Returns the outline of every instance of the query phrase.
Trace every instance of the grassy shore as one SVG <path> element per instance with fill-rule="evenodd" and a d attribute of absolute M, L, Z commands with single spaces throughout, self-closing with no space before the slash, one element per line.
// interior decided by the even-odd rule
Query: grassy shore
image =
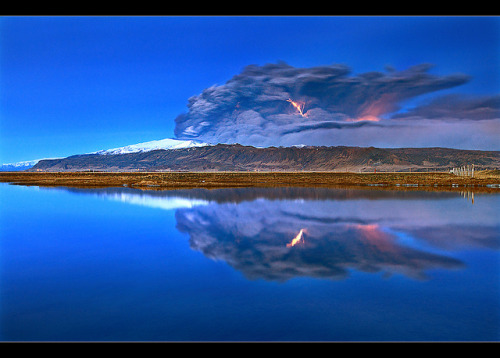
<path fill-rule="evenodd" d="M 465 190 L 500 192 L 500 170 L 489 170 L 476 172 L 474 178 L 468 177 L 462 177 L 447 173 L 405 173 L 401 172 L 391 173 L 355 173 L 311 172 L 143 172 L 0 172 L 0 182 L 22 185 L 44 186 L 51 187 L 58 186 L 86 188 L 121 187 L 125 186 L 143 189 L 215 188 L 234 187 L 262 187 L 285 186 L 320 187 L 369 187 L 399 189 L 407 190 L 413 188 L 432 190 Z"/>

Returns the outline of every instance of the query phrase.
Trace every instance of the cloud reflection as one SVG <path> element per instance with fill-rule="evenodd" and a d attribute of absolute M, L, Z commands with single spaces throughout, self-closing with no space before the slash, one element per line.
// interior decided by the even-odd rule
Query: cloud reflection
<path fill-rule="evenodd" d="M 177 230 L 188 234 L 190 247 L 211 259 L 224 261 L 250 279 L 284 281 L 297 277 L 344 279 L 354 272 L 376 273 L 386 276 L 398 274 L 415 279 L 425 279 L 427 271 L 433 269 L 460 269 L 465 267 L 464 263 L 453 256 L 453 252 L 466 248 L 499 250 L 500 246 L 498 218 L 494 213 L 498 203 L 499 195 L 484 195 L 473 205 L 456 193 L 430 192 L 414 192 L 297 188 L 250 188 L 207 190 L 200 189 L 165 191 L 138 191 L 126 188 L 97 190 L 104 198 L 175 211 Z M 290 244 L 295 237 L 297 245 Z"/>
<path fill-rule="evenodd" d="M 237 205 L 221 205 L 177 210 L 176 215 L 179 230 L 190 234 L 190 246 L 212 259 L 223 260 L 242 273 L 249 279 L 261 279 L 282 281 L 301 276 L 335 279 L 345 279 L 351 270 L 389 275 L 398 273 L 417 279 L 424 279 L 426 270 L 438 268 L 454 269 L 464 267 L 460 261 L 442 254 L 428 252 L 424 250 L 404 245 L 397 236 L 378 224 L 360 219 L 343 218 L 333 213 L 327 220 L 323 217 L 300 219 L 283 211 L 278 202 L 253 202 Z M 290 239 L 295 237 L 302 230 L 302 241 L 300 245 L 289 246 Z"/>

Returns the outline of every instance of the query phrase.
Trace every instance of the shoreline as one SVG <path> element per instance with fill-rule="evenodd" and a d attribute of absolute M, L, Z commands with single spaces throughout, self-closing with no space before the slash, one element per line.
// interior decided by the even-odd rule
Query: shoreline
<path fill-rule="evenodd" d="M 127 187 L 145 190 L 166 190 L 196 188 L 205 188 L 209 189 L 222 188 L 251 187 L 283 187 L 287 186 L 302 187 L 344 187 L 372 189 L 417 190 L 457 191 L 470 190 L 481 192 L 500 192 L 500 171 L 496 170 L 477 171 L 474 178 L 454 175 L 446 172 L 390 172 L 368 173 L 336 172 L 82 172 L 0 172 L 0 182 L 16 185 L 51 187 L 97 188 L 114 187 Z"/>

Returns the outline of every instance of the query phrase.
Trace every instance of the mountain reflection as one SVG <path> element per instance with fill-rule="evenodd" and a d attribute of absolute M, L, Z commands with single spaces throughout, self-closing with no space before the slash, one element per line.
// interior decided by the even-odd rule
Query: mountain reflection
<path fill-rule="evenodd" d="M 401 274 L 411 278 L 424 279 L 429 269 L 460 269 L 466 265 L 452 255 L 453 251 L 469 248 L 497 250 L 500 246 L 498 219 L 494 213 L 499 195 L 484 196 L 485 200 L 473 206 L 455 193 L 412 192 L 299 188 L 253 188 L 206 190 L 199 189 L 168 191 L 140 191 L 125 189 L 102 189 L 93 191 L 105 198 L 170 210 L 174 209 L 178 230 L 189 235 L 190 247 L 203 253 L 207 258 L 223 260 L 250 279 L 283 281 L 302 276 L 333 279 L 345 279 L 352 272 L 380 273 L 386 276 Z"/>

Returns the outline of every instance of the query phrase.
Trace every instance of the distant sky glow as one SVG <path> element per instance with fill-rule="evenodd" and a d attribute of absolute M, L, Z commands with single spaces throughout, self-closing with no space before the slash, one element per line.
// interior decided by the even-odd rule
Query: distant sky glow
<path fill-rule="evenodd" d="M 500 17 L 490 16 L 465 17 L 397 16 L 375 17 L 323 16 L 82 16 L 16 16 L 0 18 L 0 163 L 74 155 L 166 138 L 194 139 L 264 145 L 319 144 L 399 147 L 410 146 L 446 146 L 458 148 L 500 150 L 500 100 Z M 304 101 L 304 117 L 296 113 L 288 100 Z"/>

